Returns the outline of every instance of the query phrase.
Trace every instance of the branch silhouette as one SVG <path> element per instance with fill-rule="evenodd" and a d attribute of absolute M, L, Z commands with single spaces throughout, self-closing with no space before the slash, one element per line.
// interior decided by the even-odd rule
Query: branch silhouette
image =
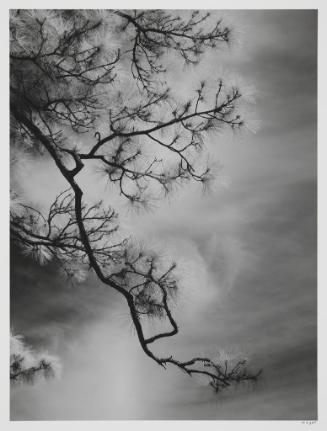
<path fill-rule="evenodd" d="M 134 204 L 146 205 L 148 198 L 147 191 L 156 185 L 168 194 L 176 182 L 195 181 L 204 184 L 212 178 L 209 166 L 199 171 L 197 164 L 198 153 L 203 150 L 207 133 L 224 127 L 239 128 L 244 125 L 238 110 L 238 102 L 241 97 L 240 89 L 233 87 L 229 88 L 221 79 L 217 80 L 215 90 L 207 100 L 205 80 L 201 82 L 193 98 L 184 103 L 175 103 L 170 90 L 159 77 L 167 72 L 162 63 L 165 54 L 175 50 L 187 64 L 196 64 L 205 50 L 229 41 L 230 31 L 219 20 L 209 32 L 200 28 L 210 17 L 195 11 L 186 19 L 165 10 L 132 12 L 110 11 L 106 14 L 89 11 L 13 11 L 11 23 L 11 129 L 13 145 L 20 143 L 32 149 L 35 155 L 46 151 L 67 183 L 68 189 L 58 195 L 46 215 L 27 204 L 19 204 L 19 209 L 11 214 L 11 238 L 42 263 L 55 259 L 67 275 L 74 275 L 72 269 L 79 264 L 93 271 L 101 282 L 120 293 L 125 299 L 142 349 L 147 356 L 163 367 L 173 365 L 189 375 L 199 374 L 207 377 L 215 391 L 245 380 L 256 381 L 262 371 L 253 372 L 248 369 L 246 361 L 217 363 L 204 356 L 181 362 L 172 356 L 161 357 L 153 352 L 152 346 L 162 339 L 172 337 L 178 333 L 178 326 L 172 313 L 171 300 L 179 286 L 174 273 L 176 263 L 166 267 L 156 255 L 137 248 L 130 239 L 119 237 L 118 216 L 113 208 L 104 209 L 103 201 L 90 206 L 83 199 L 84 191 L 78 180 L 79 173 L 87 168 L 88 161 L 92 160 L 97 162 L 110 182 L 116 185 L 121 196 Z M 118 49 L 102 45 L 96 36 L 112 18 L 120 20 L 115 30 L 121 38 L 127 32 L 127 40 Z M 118 78 L 120 70 L 126 63 L 130 65 L 130 80 L 137 94 L 130 103 L 124 99 Z M 167 319 L 172 329 L 146 337 L 143 328 L 144 318 Z M 88 143 L 81 149 L 74 144 L 74 135 L 84 134 Z M 164 151 L 164 156 L 147 157 L 142 151 L 146 144 L 155 152 Z M 174 158 L 167 168 L 166 154 Z"/>

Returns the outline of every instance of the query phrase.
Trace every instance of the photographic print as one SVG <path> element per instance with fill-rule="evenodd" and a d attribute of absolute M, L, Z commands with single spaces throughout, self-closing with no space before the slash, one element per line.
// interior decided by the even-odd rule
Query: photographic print
<path fill-rule="evenodd" d="M 10 46 L 10 417 L 11 421 L 95 420 L 317 420 L 317 199 L 317 10 L 11 9 L 9 14 Z"/>

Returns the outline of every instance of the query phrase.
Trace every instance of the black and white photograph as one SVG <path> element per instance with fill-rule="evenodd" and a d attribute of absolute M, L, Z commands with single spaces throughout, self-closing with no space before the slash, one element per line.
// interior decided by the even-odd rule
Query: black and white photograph
<path fill-rule="evenodd" d="M 227 9 L 192 8 L 125 8 L 91 9 L 92 3 L 75 8 L 35 8 L 26 1 L 26 9 L 8 8 L 10 113 L 10 329 L 10 421 L 173 421 L 300 421 L 314 424 L 318 419 L 317 362 L 317 9 Z"/>

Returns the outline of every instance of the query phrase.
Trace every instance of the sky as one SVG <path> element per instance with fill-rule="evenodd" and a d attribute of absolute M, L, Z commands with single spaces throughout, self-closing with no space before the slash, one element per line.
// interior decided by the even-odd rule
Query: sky
<path fill-rule="evenodd" d="M 139 345 L 124 303 L 117 294 L 108 290 L 91 277 L 83 284 L 73 287 L 60 278 L 54 266 L 40 267 L 12 247 L 11 264 L 11 326 L 16 333 L 23 334 L 30 345 L 58 356 L 62 365 L 61 378 L 11 389 L 11 420 L 114 419 L 311 419 L 317 418 L 316 378 L 316 140 L 317 66 L 316 62 L 317 28 L 315 11 L 259 11 L 223 11 L 220 15 L 235 27 L 236 37 L 229 49 L 207 54 L 195 70 L 175 72 L 176 92 L 183 94 L 204 75 L 222 74 L 241 83 L 248 93 L 255 93 L 256 105 L 248 104 L 250 130 L 241 133 L 213 136 L 208 144 L 211 153 L 222 165 L 212 190 L 205 194 L 193 186 L 181 190 L 149 212 L 136 213 L 121 207 L 123 226 L 170 258 L 177 259 L 181 287 L 174 310 L 181 332 L 171 340 L 161 343 L 157 351 L 172 352 L 177 357 L 186 359 L 201 354 L 221 357 L 237 355 L 248 358 L 253 368 L 263 368 L 263 378 L 255 385 L 246 385 L 215 395 L 201 379 L 191 378 L 172 368 L 163 370 L 144 355 Z M 29 160 L 21 171 L 26 195 L 34 194 L 35 201 L 49 202 L 63 185 L 54 166 L 47 161 Z M 94 171 L 87 178 L 91 195 L 102 197 L 109 189 L 99 181 L 99 175 Z"/>

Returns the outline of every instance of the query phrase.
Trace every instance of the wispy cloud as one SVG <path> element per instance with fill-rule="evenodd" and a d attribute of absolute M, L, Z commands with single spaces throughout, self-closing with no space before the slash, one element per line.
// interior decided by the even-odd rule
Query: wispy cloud
<path fill-rule="evenodd" d="M 254 84 L 257 92 L 255 112 L 262 125 L 257 134 L 218 136 L 210 142 L 210 150 L 224 165 L 223 175 L 228 177 L 228 187 L 218 185 L 206 196 L 194 188 L 179 192 L 167 202 L 160 202 L 155 210 L 149 213 L 134 214 L 121 206 L 122 226 L 125 232 L 162 250 L 167 259 L 178 261 L 181 290 L 174 309 L 182 331 L 177 337 L 158 348 L 175 352 L 181 358 L 200 353 L 216 354 L 220 350 L 244 351 L 254 362 L 254 366 L 264 366 L 264 379 L 254 390 L 248 387 L 216 397 L 198 380 L 196 384 L 189 377 L 171 369 L 165 371 L 145 358 L 136 339 L 125 304 L 91 277 L 76 288 L 69 287 L 50 264 L 45 271 L 13 251 L 12 268 L 12 325 L 17 332 L 25 331 L 27 342 L 50 349 L 63 360 L 62 380 L 15 390 L 12 394 L 12 419 L 19 419 L 282 419 L 316 418 L 316 150 L 316 11 L 227 11 L 228 18 L 241 27 L 243 43 L 235 45 L 230 51 L 207 56 L 204 64 L 192 72 L 192 76 L 185 86 L 196 83 L 202 73 L 216 74 L 222 64 L 250 84 Z M 66 187 L 47 160 L 28 172 L 21 191 L 43 205 L 49 205 L 57 192 Z M 92 177 L 78 179 L 88 183 L 88 196 L 93 199 L 107 197 L 110 202 L 119 205 L 119 201 L 93 171 Z"/>

